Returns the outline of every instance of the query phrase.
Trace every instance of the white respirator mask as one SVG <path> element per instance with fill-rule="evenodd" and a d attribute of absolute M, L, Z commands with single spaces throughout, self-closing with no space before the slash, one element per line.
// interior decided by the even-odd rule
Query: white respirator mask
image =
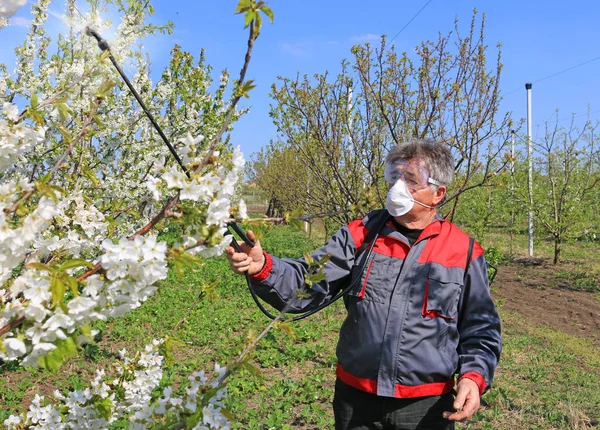
<path fill-rule="evenodd" d="M 434 206 L 427 205 L 414 199 L 405 181 L 409 180 L 414 188 L 421 189 L 431 184 L 436 185 L 440 183 L 432 179 L 417 166 L 401 161 L 391 164 L 386 165 L 384 176 L 389 183 L 393 184 L 387 195 L 386 204 L 386 208 L 391 215 L 395 217 L 404 215 L 410 211 L 416 203 L 427 208 L 434 209 Z M 409 171 L 416 169 L 417 173 Z"/>
<path fill-rule="evenodd" d="M 395 182 L 395 183 L 390 189 L 387 195 L 386 204 L 386 208 L 390 214 L 395 217 L 403 215 L 407 213 L 413 208 L 415 201 L 410 192 L 406 184 L 400 179 Z"/>

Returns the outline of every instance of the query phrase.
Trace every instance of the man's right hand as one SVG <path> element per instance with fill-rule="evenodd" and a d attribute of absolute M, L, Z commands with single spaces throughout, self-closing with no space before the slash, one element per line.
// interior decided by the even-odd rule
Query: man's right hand
<path fill-rule="evenodd" d="M 255 236 L 253 232 L 249 230 L 247 233 L 248 238 L 254 242 L 255 242 L 255 246 L 252 248 L 247 245 L 242 241 L 237 241 L 243 252 L 236 252 L 232 246 L 225 248 L 226 256 L 229 261 L 231 269 L 238 274 L 246 273 L 251 276 L 260 272 L 264 266 L 265 258 L 260 242 L 255 240 Z"/>

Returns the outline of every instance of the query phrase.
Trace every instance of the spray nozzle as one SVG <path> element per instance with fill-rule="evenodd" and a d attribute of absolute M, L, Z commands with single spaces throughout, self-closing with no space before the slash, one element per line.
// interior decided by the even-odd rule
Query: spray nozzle
<path fill-rule="evenodd" d="M 95 30 L 89 27 L 85 27 L 85 33 L 90 36 L 95 38 L 97 40 L 99 48 L 103 51 L 109 50 L 109 46 L 107 41 L 101 37 L 99 33 Z"/>

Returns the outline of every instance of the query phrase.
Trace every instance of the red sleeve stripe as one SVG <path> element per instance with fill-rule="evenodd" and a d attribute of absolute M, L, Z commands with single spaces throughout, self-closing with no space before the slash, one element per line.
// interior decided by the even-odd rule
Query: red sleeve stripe
<path fill-rule="evenodd" d="M 484 395 L 483 394 L 487 385 L 483 376 L 477 372 L 473 371 L 469 371 L 462 375 L 458 380 L 459 381 L 464 378 L 469 379 L 475 382 L 478 386 L 480 395 Z"/>
<path fill-rule="evenodd" d="M 250 275 L 250 278 L 255 281 L 261 282 L 267 279 L 271 272 L 273 263 L 272 258 L 267 252 L 263 250 L 263 254 L 265 258 L 265 262 L 263 266 L 263 267 L 259 273 L 252 275 Z"/>

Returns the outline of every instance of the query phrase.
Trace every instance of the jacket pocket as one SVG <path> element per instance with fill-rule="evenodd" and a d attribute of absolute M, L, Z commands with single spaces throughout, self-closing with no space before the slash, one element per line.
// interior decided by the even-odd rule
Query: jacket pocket
<path fill-rule="evenodd" d="M 458 305 L 462 283 L 457 279 L 441 274 L 430 273 L 426 284 L 423 304 L 422 309 L 422 316 L 428 318 L 441 318 L 448 321 L 455 321 L 458 314 Z"/>

